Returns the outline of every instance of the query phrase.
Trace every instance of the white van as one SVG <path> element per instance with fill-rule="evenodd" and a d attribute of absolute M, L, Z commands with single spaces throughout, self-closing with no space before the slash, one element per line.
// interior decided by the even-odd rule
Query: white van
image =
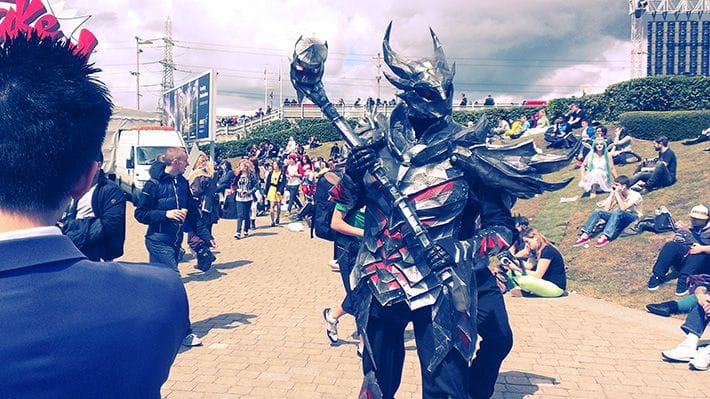
<path fill-rule="evenodd" d="M 146 181 L 150 180 L 149 168 L 159 155 L 164 153 L 170 147 L 186 147 L 181 134 L 170 127 L 156 126 L 145 126 L 119 130 L 116 138 L 115 151 L 115 166 L 114 170 L 116 183 L 135 200 L 142 189 Z"/>

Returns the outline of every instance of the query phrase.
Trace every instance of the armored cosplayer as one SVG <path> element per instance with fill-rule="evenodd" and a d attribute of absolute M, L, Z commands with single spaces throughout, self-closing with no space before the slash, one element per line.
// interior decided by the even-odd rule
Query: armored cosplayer
<path fill-rule="evenodd" d="M 489 257 L 504 252 L 513 240 L 514 225 L 510 210 L 517 198 L 529 198 L 544 191 L 562 188 L 569 182 L 553 184 L 543 182 L 539 176 L 567 165 L 571 156 L 549 156 L 541 154 L 531 142 L 516 146 L 489 148 L 484 144 L 487 130 L 485 117 L 472 128 L 465 128 L 452 120 L 453 79 L 455 66 L 449 66 L 440 43 L 432 30 L 435 57 L 413 61 L 394 52 L 389 43 L 391 23 L 383 40 L 384 59 L 392 72 L 385 77 L 402 92 L 397 95 L 401 100 L 388 118 L 372 110 L 358 128 L 352 129 L 327 98 L 321 81 L 328 45 L 311 38 L 297 40 L 291 67 L 291 79 L 300 97 L 305 96 L 315 103 L 339 129 L 353 150 L 346 163 L 346 172 L 354 183 L 336 185 L 331 193 L 334 200 L 349 209 L 365 205 L 364 239 L 350 278 L 357 304 L 356 317 L 358 329 L 365 338 L 363 398 L 393 398 L 399 386 L 405 353 L 404 332 L 407 323 L 413 322 L 425 398 L 478 398 L 491 396 L 500 365 L 513 343 L 502 297 L 488 269 Z M 482 344 L 476 355 L 477 334 L 482 336 Z"/>

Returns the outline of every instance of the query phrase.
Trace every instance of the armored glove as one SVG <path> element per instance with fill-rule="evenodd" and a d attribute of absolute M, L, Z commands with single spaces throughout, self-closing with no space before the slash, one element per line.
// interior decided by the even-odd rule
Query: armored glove
<path fill-rule="evenodd" d="M 367 170 L 368 170 L 374 165 L 377 160 L 377 155 L 373 148 L 368 146 L 361 147 L 355 147 L 347 158 L 345 171 L 356 182 L 361 180 Z"/>
<path fill-rule="evenodd" d="M 455 262 L 452 256 L 447 253 L 440 245 L 436 244 L 426 250 L 426 259 L 428 263 L 432 270 L 438 270 L 450 265 L 453 265 Z"/>

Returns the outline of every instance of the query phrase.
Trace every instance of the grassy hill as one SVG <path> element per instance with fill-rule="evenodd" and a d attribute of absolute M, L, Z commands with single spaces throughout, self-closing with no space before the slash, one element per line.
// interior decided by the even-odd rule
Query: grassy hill
<path fill-rule="evenodd" d="M 641 309 L 647 303 L 674 299 L 675 281 L 665 284 L 656 292 L 649 292 L 645 287 L 657 255 L 663 244 L 673 236 L 669 233 L 660 235 L 646 232 L 636 236 L 619 238 L 602 248 L 572 248 L 580 227 L 595 207 L 606 195 L 602 194 L 594 198 L 582 198 L 570 203 L 560 203 L 560 198 L 579 196 L 583 192 L 579 185 L 579 170 L 573 170 L 571 165 L 563 170 L 545 177 L 546 181 L 559 181 L 569 177 L 575 178 L 566 188 L 555 192 L 548 192 L 529 200 L 519 200 L 513 211 L 534 219 L 532 224 L 558 245 L 568 265 L 568 289 L 589 296 L 604 299 L 626 306 Z M 710 202 L 710 154 L 702 151 L 707 145 L 684 146 L 677 142 L 669 144 L 678 157 L 677 184 L 644 196 L 643 209 L 646 216 L 660 206 L 667 206 L 677 220 L 687 222 L 690 209 L 694 204 Z M 656 153 L 650 141 L 634 140 L 633 149 L 643 157 L 655 157 Z M 325 143 L 320 147 L 308 152 L 312 157 L 321 156 L 327 157 L 332 143 Z M 619 173 L 632 176 L 637 164 L 616 167 Z M 540 135 L 533 139 L 542 150 L 546 144 Z M 556 150 L 543 150 L 548 153 Z"/>
<path fill-rule="evenodd" d="M 675 281 L 664 284 L 659 290 L 650 293 L 645 287 L 657 255 L 663 244 L 673 236 L 669 233 L 661 235 L 645 232 L 640 235 L 619 238 L 602 248 L 572 248 L 580 227 L 595 207 L 595 203 L 607 197 L 601 194 L 596 198 L 582 198 L 570 203 L 560 203 L 560 198 L 578 196 L 583 192 L 579 184 L 579 171 L 569 167 L 559 172 L 546 176 L 547 181 L 556 181 L 571 176 L 576 177 L 566 188 L 556 192 L 546 193 L 530 200 L 520 200 L 513 211 L 535 218 L 532 224 L 558 245 L 568 265 L 568 289 L 586 295 L 607 300 L 635 308 L 642 308 L 647 303 L 674 299 Z M 707 203 L 710 183 L 710 154 L 703 152 L 705 145 L 685 146 L 675 141 L 669 145 L 678 157 L 677 183 L 672 186 L 644 195 L 643 210 L 646 216 L 660 206 L 668 207 L 675 219 L 687 223 L 689 210 L 698 203 Z M 632 148 L 643 157 L 655 156 L 652 142 L 635 140 Z M 619 174 L 632 175 L 637 164 L 617 167 Z M 543 148 L 542 139 L 538 137 L 534 140 Z"/>

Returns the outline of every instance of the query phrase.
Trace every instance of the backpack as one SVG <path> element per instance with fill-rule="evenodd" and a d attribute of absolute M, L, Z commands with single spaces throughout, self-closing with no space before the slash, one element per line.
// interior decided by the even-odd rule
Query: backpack
<path fill-rule="evenodd" d="M 313 202 L 311 222 L 311 238 L 313 238 L 315 231 L 315 236 L 330 241 L 335 241 L 336 233 L 331 227 L 331 221 L 336 203 L 331 199 L 330 194 L 331 189 L 339 183 L 342 177 L 343 170 L 331 170 L 324 173 L 317 178 L 315 192 L 313 196 Z"/>
<path fill-rule="evenodd" d="M 675 229 L 675 222 L 671 214 L 666 207 L 663 206 L 655 210 L 655 214 L 644 218 L 637 222 L 636 230 L 641 231 L 650 231 L 656 233 L 662 233 L 676 230 Z"/>

